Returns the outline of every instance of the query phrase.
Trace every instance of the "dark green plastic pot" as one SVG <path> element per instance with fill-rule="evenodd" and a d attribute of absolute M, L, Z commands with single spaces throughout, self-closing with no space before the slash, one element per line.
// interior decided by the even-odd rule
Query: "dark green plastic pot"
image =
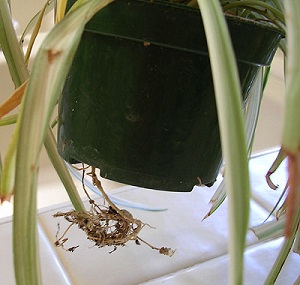
<path fill-rule="evenodd" d="M 132 0 L 117 0 L 99 12 L 87 25 L 68 77 L 59 106 L 58 151 L 67 162 L 83 162 L 99 168 L 101 176 L 116 181 L 148 188 L 175 191 L 190 191 L 199 181 L 209 186 L 215 182 L 222 159 L 217 115 L 210 67 L 205 36 L 199 11 L 185 6 L 159 2 Z M 280 33 L 258 25 L 232 18 L 227 18 L 238 63 L 244 103 L 260 66 L 270 64 L 281 37 Z"/>

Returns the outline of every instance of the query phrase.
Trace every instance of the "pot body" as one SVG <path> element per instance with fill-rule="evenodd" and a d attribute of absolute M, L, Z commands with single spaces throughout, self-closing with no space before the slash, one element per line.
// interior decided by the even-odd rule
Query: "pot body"
<path fill-rule="evenodd" d="M 59 107 L 58 150 L 61 156 L 70 163 L 83 162 L 99 168 L 101 176 L 113 180 L 146 188 L 176 191 L 190 191 L 195 184 L 212 185 L 216 179 L 222 160 L 217 114 L 209 59 L 204 31 L 199 11 L 188 7 L 159 2 L 132 0 L 118 0 L 101 10 L 87 25 L 64 88 Z M 282 35 L 268 28 L 264 34 L 260 26 L 242 22 L 228 18 L 228 22 L 237 59 L 244 103 L 260 66 L 269 65 Z"/>

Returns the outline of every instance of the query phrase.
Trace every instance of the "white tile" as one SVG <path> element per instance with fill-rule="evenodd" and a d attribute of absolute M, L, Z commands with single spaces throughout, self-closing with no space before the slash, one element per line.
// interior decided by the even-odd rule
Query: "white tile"
<path fill-rule="evenodd" d="M 63 219 L 53 219 L 52 214 L 58 211 L 67 211 L 73 207 L 69 204 L 52 206 L 51 208 L 43 209 L 39 215 L 39 221 L 43 230 L 40 235 L 42 265 L 44 284 L 88 284 L 93 282 L 99 284 L 135 284 L 159 278 L 157 282 L 175 282 L 171 284 L 199 284 L 199 276 L 203 285 L 217 277 L 217 282 L 227 280 L 227 241 L 228 237 L 227 220 L 227 203 L 225 202 L 215 214 L 205 221 L 201 221 L 210 207 L 208 203 L 217 185 L 211 188 L 203 187 L 195 187 L 191 193 L 177 193 L 148 190 L 130 186 L 118 188 L 108 192 L 133 202 L 169 208 L 167 211 L 159 212 L 144 211 L 135 209 L 130 210 L 135 217 L 157 228 L 155 229 L 145 227 L 139 236 L 157 247 L 165 246 L 176 249 L 175 255 L 171 257 L 162 256 L 144 245 L 137 246 L 133 241 L 126 246 L 118 249 L 110 255 L 111 248 L 97 249 L 77 228 L 73 227 L 67 236 L 70 240 L 69 246 L 81 245 L 73 254 L 53 246 L 57 229 L 57 222 L 61 222 L 61 233 L 68 225 Z M 270 197 L 266 194 L 269 190 L 271 194 L 277 193 L 268 189 L 264 179 L 265 172 L 277 154 L 273 153 L 266 156 L 259 156 L 250 162 L 254 202 L 251 202 L 251 209 L 250 226 L 257 225 L 264 221 L 268 213 L 255 202 L 257 202 L 268 208 L 274 203 L 276 197 Z M 259 247 L 250 248 L 247 256 L 248 264 L 245 278 L 250 278 L 253 270 L 257 270 L 254 266 L 263 267 L 262 273 L 257 274 L 258 281 L 263 278 L 275 256 L 269 252 L 269 244 L 264 244 Z M 13 269 L 11 253 L 11 223 L 2 222 L 0 234 L 6 242 L 0 245 L 1 255 L 7 256 L 7 261 L 6 267 L 0 265 L 0 276 L 5 276 L 5 284 L 13 284 Z M 222 279 L 219 274 L 211 274 L 215 262 L 219 260 Z M 247 244 L 252 245 L 258 242 L 250 230 L 247 236 Z M 48 182 L 48 190 L 59 189 L 58 182 L 52 183 Z M 199 275 L 197 267 L 204 266 Z M 287 267 L 287 275 L 290 276 L 290 267 Z M 258 255 L 266 250 L 266 254 Z M 280 181 L 284 178 L 279 174 Z M 102 199 L 97 199 L 101 204 Z M 179 283 L 175 283 L 178 277 Z M 5 274 L 1 274 L 3 269 Z"/>
<path fill-rule="evenodd" d="M 185 284 L 194 285 L 228 284 L 228 267 L 229 257 L 227 255 L 199 264 L 193 266 L 153 280 L 143 283 L 143 285 L 157 285 L 161 284 L 170 285 L 180 285 Z M 245 254 L 244 285 L 254 285 L 263 284 L 267 276 L 280 249 L 283 239 L 278 239 L 269 242 L 254 246 L 248 249 Z M 300 273 L 300 256 L 292 252 L 288 257 L 284 266 L 275 284 L 278 285 L 284 285 L 293 284 Z"/>
<path fill-rule="evenodd" d="M 12 223 L 8 221 L 9 222 L 5 222 L 1 223 L 0 228 L 0 241 L 1 239 L 0 248 L 0 284 L 4 284 L 11 285 L 15 284 L 13 267 L 12 250 Z"/>
<path fill-rule="evenodd" d="M 43 232 L 39 230 L 39 250 L 41 258 L 41 262 L 42 278 L 43 284 L 56 285 L 67 285 L 71 284 L 68 279 L 68 276 L 66 276 L 65 271 L 61 267 L 60 262 L 55 255 L 55 253 L 49 245 L 49 241 L 47 241 L 47 238 Z M 12 223 L 10 218 L 6 218 L 0 220 L 0 241 L 1 239 L 0 248 L 0 284 L 11 285 L 15 285 L 15 280 L 13 266 L 12 243 Z"/>
<path fill-rule="evenodd" d="M 13 204 L 12 204 L 10 200 L 10 202 L 6 201 L 4 201 L 0 206 L 0 218 L 11 216 L 13 212 Z"/>
<path fill-rule="evenodd" d="M 118 249 L 109 255 L 110 248 L 103 248 L 99 249 L 93 246 L 77 228 L 73 227 L 68 234 L 69 246 L 81 245 L 74 253 L 66 252 L 59 248 L 55 248 L 71 279 L 80 284 L 86 284 L 102 280 L 100 284 L 137 284 L 199 263 L 227 253 L 227 207 L 226 202 L 209 220 L 201 221 L 209 209 L 208 202 L 214 189 L 196 187 L 191 193 L 175 193 L 141 189 L 136 187 L 128 187 L 117 195 L 132 201 L 169 208 L 163 212 L 155 212 L 143 211 L 134 209 L 130 210 L 134 217 L 157 228 L 144 227 L 139 236 L 155 246 L 159 247 L 164 246 L 177 249 L 173 257 L 168 257 L 160 255 L 143 244 L 138 246 L 133 242 L 129 242 L 127 246 Z M 48 211 L 40 214 L 40 222 L 50 240 L 54 243 L 57 229 L 57 221 L 61 223 L 61 231 L 67 227 L 67 223 L 62 219 L 52 219 L 52 214 L 58 211 L 54 211 Z M 251 220 L 250 225 L 257 225 L 265 219 L 267 213 L 254 203 L 251 203 Z M 250 230 L 247 237 L 248 245 L 258 242 Z M 59 210 L 64 211 L 70 210 L 71 206 Z"/>

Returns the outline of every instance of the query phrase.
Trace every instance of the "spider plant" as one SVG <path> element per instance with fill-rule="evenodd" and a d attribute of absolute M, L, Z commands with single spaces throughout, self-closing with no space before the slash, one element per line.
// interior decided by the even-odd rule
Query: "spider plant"
<path fill-rule="evenodd" d="M 109 4 L 113 0 L 78 0 L 64 18 L 65 0 L 57 1 L 56 14 L 57 23 L 40 46 L 29 76 L 27 65 L 12 25 L 8 0 L 0 0 L 0 44 L 5 55 L 16 90 L 4 105 L 4 115 L 22 99 L 21 110 L 18 115 L 5 117 L 1 122 L 8 123 L 17 122 L 16 129 L 3 164 L 0 164 L 1 199 L 8 199 L 14 190 L 14 214 L 13 223 L 15 276 L 17 284 L 41 284 L 37 245 L 36 203 L 39 157 L 41 149 L 44 144 L 76 210 L 85 211 L 68 171 L 56 151 L 55 141 L 50 126 L 51 116 L 62 89 L 85 25 L 97 11 Z M 297 113 L 300 106 L 299 88 L 300 76 L 297 49 L 300 43 L 300 2 L 291 0 L 282 1 L 278 0 L 263 1 L 257 0 L 241 1 L 197 0 L 202 14 L 209 50 L 213 76 L 221 134 L 222 151 L 226 167 L 225 175 L 229 206 L 229 224 L 230 284 L 243 284 L 243 256 L 248 225 L 250 193 L 248 163 L 248 155 L 241 106 L 239 79 L 233 51 L 222 8 L 228 13 L 255 19 L 259 18 L 285 31 L 287 38 L 287 48 L 282 44 L 287 57 L 286 77 L 287 87 L 285 124 L 282 145 L 283 152 L 289 157 L 289 180 L 290 184 L 287 207 L 287 220 L 286 241 L 282 252 L 265 284 L 271 284 L 276 277 L 285 256 L 294 240 L 298 227 L 300 215 L 300 180 L 299 176 L 300 160 L 300 118 Z M 51 8 L 54 2 L 49 0 L 34 21 L 39 25 L 43 13 Z"/>

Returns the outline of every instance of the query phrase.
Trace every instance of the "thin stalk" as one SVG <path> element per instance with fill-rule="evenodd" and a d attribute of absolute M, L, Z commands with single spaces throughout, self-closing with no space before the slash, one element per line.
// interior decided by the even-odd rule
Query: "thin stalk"
<path fill-rule="evenodd" d="M 289 237 L 285 239 L 280 251 L 274 264 L 268 275 L 266 281 L 265 279 L 264 285 L 271 285 L 275 284 L 275 282 L 291 250 L 299 225 L 300 217 L 300 209 L 299 207 L 293 224 L 292 231 Z"/>
<path fill-rule="evenodd" d="M 26 65 L 24 61 L 24 56 L 20 48 L 12 21 L 10 10 L 7 0 L 0 0 L 0 44 L 8 64 L 8 67 L 13 81 L 16 87 L 18 87 L 28 78 L 29 74 Z"/>
<path fill-rule="evenodd" d="M 30 39 L 27 50 L 25 56 L 25 60 L 26 64 L 28 64 L 33 47 L 35 41 L 38 34 L 40 30 L 43 19 L 50 1 L 47 1 L 44 6 L 42 10 L 40 12 L 32 33 Z"/>
<path fill-rule="evenodd" d="M 285 201 L 279 206 L 286 193 L 288 189 L 288 181 L 285 186 L 276 203 L 273 207 L 269 214 L 265 220 L 266 221 L 271 217 L 277 208 L 278 208 L 275 215 L 276 219 L 279 219 L 285 212 L 286 208 Z"/>
<path fill-rule="evenodd" d="M 285 20 L 284 15 L 281 10 L 276 9 L 276 7 L 265 2 L 260 0 L 245 0 L 243 1 L 235 1 L 228 3 L 223 1 L 224 4 L 223 9 L 225 13 L 232 13 L 243 17 L 247 16 L 248 19 L 252 19 L 256 21 L 262 21 L 271 24 L 280 30 L 284 33 L 285 31 Z"/>
<path fill-rule="evenodd" d="M 47 151 L 49 157 L 66 190 L 73 205 L 75 209 L 76 210 L 80 212 L 84 212 L 85 210 L 84 206 L 81 200 L 75 185 L 69 172 L 63 160 L 59 155 L 57 151 L 56 145 L 56 141 L 53 134 L 51 129 L 49 127 L 44 144 Z"/>
<path fill-rule="evenodd" d="M 223 6 L 224 11 L 226 11 L 234 8 L 245 7 L 262 8 L 267 11 L 271 12 L 281 23 L 285 23 L 285 18 L 282 12 L 273 6 L 267 3 L 260 0 L 245 0 L 243 1 L 236 1 Z M 265 13 L 263 10 L 262 13 Z"/>
<path fill-rule="evenodd" d="M 67 4 L 67 0 L 57 0 L 55 3 L 55 23 L 57 23 L 62 20 L 65 14 L 65 12 Z"/>
<path fill-rule="evenodd" d="M 243 119 L 239 78 L 234 54 L 227 26 L 219 1 L 215 0 L 198 0 L 205 29 L 211 63 L 221 136 L 222 151 L 226 167 L 226 171 L 225 175 L 228 198 L 229 242 L 230 265 L 229 274 L 229 284 L 243 284 L 243 256 L 245 245 L 245 241 L 248 225 L 250 202 L 250 187 L 248 167 L 247 151 Z"/>
<path fill-rule="evenodd" d="M 300 285 L 300 274 L 296 280 L 293 285 Z"/>
<path fill-rule="evenodd" d="M 19 42 L 20 46 L 22 46 L 25 38 L 31 31 L 35 27 L 37 22 L 38 22 L 41 11 L 39 11 L 30 21 L 27 25 L 24 31 L 23 32 L 22 36 L 20 38 Z M 54 0 L 49 0 L 47 3 L 46 10 L 45 8 L 44 15 L 46 15 L 53 10 L 54 4 Z"/>
<path fill-rule="evenodd" d="M 272 3 L 271 4 L 275 5 L 273 6 L 275 7 L 282 13 L 284 13 L 284 5 L 282 0 L 272 0 L 268 1 Z"/>
<path fill-rule="evenodd" d="M 295 240 L 293 248 L 293 252 L 294 252 L 300 255 L 300 228 L 298 228 L 298 231 L 297 231 Z"/>
<path fill-rule="evenodd" d="M 168 209 L 166 208 L 159 207 L 157 206 L 153 206 L 145 204 L 139 203 L 135 203 L 125 199 L 123 199 L 111 194 L 107 194 L 109 198 L 113 203 L 118 205 L 147 211 L 165 211 Z M 67 163 L 65 163 L 67 168 L 73 176 L 77 179 L 82 182 L 83 185 L 93 192 L 99 196 L 103 197 L 101 193 L 97 187 L 85 177 L 83 179 L 82 173 L 74 168 L 74 167 Z"/>

